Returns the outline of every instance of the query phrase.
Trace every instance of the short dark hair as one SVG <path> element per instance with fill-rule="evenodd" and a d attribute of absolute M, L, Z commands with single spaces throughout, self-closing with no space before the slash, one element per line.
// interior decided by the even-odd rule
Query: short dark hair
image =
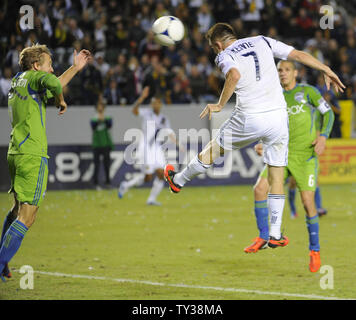
<path fill-rule="evenodd" d="M 207 31 L 206 35 L 206 39 L 211 42 L 209 43 L 213 43 L 217 40 L 219 40 L 224 41 L 232 39 L 231 40 L 237 39 L 236 33 L 231 25 L 227 23 L 218 23 L 214 25 Z"/>
<path fill-rule="evenodd" d="M 278 67 L 281 63 L 289 63 L 292 67 L 293 70 L 297 70 L 297 67 L 295 63 L 293 62 L 295 61 L 287 60 L 280 60 L 277 64 L 277 69 Z"/>

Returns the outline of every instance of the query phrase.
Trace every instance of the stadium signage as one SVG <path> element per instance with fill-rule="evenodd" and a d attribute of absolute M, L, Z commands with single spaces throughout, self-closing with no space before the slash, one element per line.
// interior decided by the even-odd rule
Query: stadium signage
<path fill-rule="evenodd" d="M 93 155 L 91 147 L 86 145 L 60 145 L 58 146 L 49 146 L 48 153 L 50 155 L 49 162 L 48 190 L 83 189 L 93 188 L 92 179 L 94 171 Z M 210 168 L 206 174 L 199 176 L 191 182 L 191 185 L 225 185 L 248 184 L 254 184 L 259 174 L 263 167 L 263 160 L 255 152 L 252 145 L 241 149 L 229 152 L 214 166 Z M 125 155 L 128 144 L 118 144 L 111 153 L 110 175 L 113 186 L 118 186 L 123 179 L 128 178 L 140 172 L 141 164 L 130 164 L 125 161 Z M 0 190 L 7 191 L 10 186 L 10 181 L 8 176 L 6 158 L 7 147 L 0 147 L 1 158 L 0 169 L 2 178 L 0 182 Z M 170 149 L 165 151 L 169 161 L 175 163 L 177 167 L 184 167 L 187 160 L 179 165 L 178 151 Z M 186 155 L 188 159 L 196 155 L 198 147 L 188 145 Z M 104 176 L 103 167 L 98 175 Z"/>
<path fill-rule="evenodd" d="M 356 143 L 355 139 L 328 139 L 324 153 L 320 158 L 320 172 L 319 179 L 320 183 L 356 183 Z"/>

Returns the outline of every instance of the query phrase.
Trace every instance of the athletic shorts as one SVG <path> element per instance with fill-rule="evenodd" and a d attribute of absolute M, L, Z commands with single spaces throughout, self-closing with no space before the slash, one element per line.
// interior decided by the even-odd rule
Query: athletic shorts
<path fill-rule="evenodd" d="M 11 180 L 11 187 L 8 193 L 14 192 L 17 200 L 22 203 L 27 203 L 31 205 L 40 206 L 45 194 L 47 186 L 48 170 L 48 159 L 44 157 L 32 155 L 25 155 L 21 154 L 15 155 L 9 154 L 7 158 L 9 171 Z"/>
<path fill-rule="evenodd" d="M 266 112 L 262 112 L 258 114 L 244 114 L 235 109 L 230 118 L 220 127 L 219 132 L 216 138 L 217 143 L 225 150 L 239 149 L 257 141 L 261 141 L 263 145 L 264 155 L 264 162 L 272 166 L 278 166 L 276 167 L 286 166 L 288 162 L 288 143 L 289 139 L 288 118 L 287 110 L 282 109 Z"/>
<path fill-rule="evenodd" d="M 289 176 L 293 176 L 295 178 L 297 186 L 300 191 L 315 191 L 317 184 L 318 175 L 319 171 L 319 165 L 318 158 L 314 156 L 308 158 L 301 156 L 295 156 L 297 157 L 289 158 L 287 167 L 285 169 L 284 177 L 286 180 Z M 269 173 L 266 165 L 261 173 L 260 172 L 260 177 L 267 178 L 268 174 Z"/>
<path fill-rule="evenodd" d="M 146 146 L 148 145 L 141 144 L 138 149 L 137 159 L 137 163 L 141 165 L 141 171 L 145 174 L 152 174 L 158 169 L 164 169 L 164 168 L 166 164 L 166 160 L 162 149 L 159 145 L 155 144 L 151 146 Z"/>

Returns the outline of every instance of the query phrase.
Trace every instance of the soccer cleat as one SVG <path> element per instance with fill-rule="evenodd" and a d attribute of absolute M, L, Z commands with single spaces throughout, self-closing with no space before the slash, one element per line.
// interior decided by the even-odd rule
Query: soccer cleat
<path fill-rule="evenodd" d="M 173 166 L 169 164 L 167 164 L 164 169 L 164 173 L 165 179 L 168 183 L 170 188 L 171 192 L 175 193 L 179 193 L 181 189 L 181 187 L 173 182 L 173 179 L 176 173 Z"/>
<path fill-rule="evenodd" d="M 323 208 L 319 208 L 318 210 L 317 208 L 318 216 L 320 217 L 325 216 L 327 214 L 327 210 Z"/>
<path fill-rule="evenodd" d="M 124 182 L 121 182 L 120 187 L 119 185 L 118 196 L 121 200 L 122 199 L 124 195 L 127 191 L 128 190 L 127 186 L 127 182 L 126 181 L 122 181 Z"/>
<path fill-rule="evenodd" d="M 320 268 L 321 264 L 320 257 L 320 252 L 318 251 L 311 250 L 309 254 L 310 258 L 309 270 L 312 272 L 317 272 Z"/>
<path fill-rule="evenodd" d="M 1 276 L 8 278 L 11 278 L 12 276 L 12 275 L 9 268 L 8 264 L 6 264 L 1 274 Z"/>
<path fill-rule="evenodd" d="M 152 206 L 161 206 L 162 204 L 160 202 L 156 201 L 147 201 L 146 204 Z"/>
<path fill-rule="evenodd" d="M 294 219 L 298 217 L 298 213 L 296 212 L 292 212 L 291 215 L 291 219 Z"/>
<path fill-rule="evenodd" d="M 268 241 L 259 237 L 257 237 L 252 241 L 254 241 L 253 244 L 252 244 L 244 249 L 244 252 L 247 253 L 255 253 L 260 250 L 268 248 Z"/>
<path fill-rule="evenodd" d="M 285 236 L 281 235 L 280 239 L 276 239 L 276 238 L 271 236 L 269 237 L 268 246 L 272 248 L 283 247 L 289 244 L 289 239 Z"/>

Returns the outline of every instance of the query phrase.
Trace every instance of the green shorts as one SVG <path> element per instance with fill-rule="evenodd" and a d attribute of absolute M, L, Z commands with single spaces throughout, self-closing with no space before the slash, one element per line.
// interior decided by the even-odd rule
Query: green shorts
<path fill-rule="evenodd" d="M 7 161 L 8 159 L 8 165 L 11 181 L 11 188 L 8 193 L 14 192 L 17 200 L 20 202 L 38 206 L 40 205 L 44 197 L 47 186 L 48 170 L 48 159 L 44 157 L 33 155 L 27 155 L 20 154 L 18 155 L 8 154 Z"/>
<path fill-rule="evenodd" d="M 286 180 L 289 176 L 293 176 L 295 178 L 297 186 L 300 191 L 315 191 L 317 185 L 317 181 L 319 170 L 319 163 L 317 157 L 313 156 L 308 159 L 301 157 L 295 157 L 291 159 L 288 159 L 288 165 L 285 169 L 284 177 Z M 266 165 L 263 170 L 260 174 L 260 177 L 267 178 L 268 172 Z"/>

